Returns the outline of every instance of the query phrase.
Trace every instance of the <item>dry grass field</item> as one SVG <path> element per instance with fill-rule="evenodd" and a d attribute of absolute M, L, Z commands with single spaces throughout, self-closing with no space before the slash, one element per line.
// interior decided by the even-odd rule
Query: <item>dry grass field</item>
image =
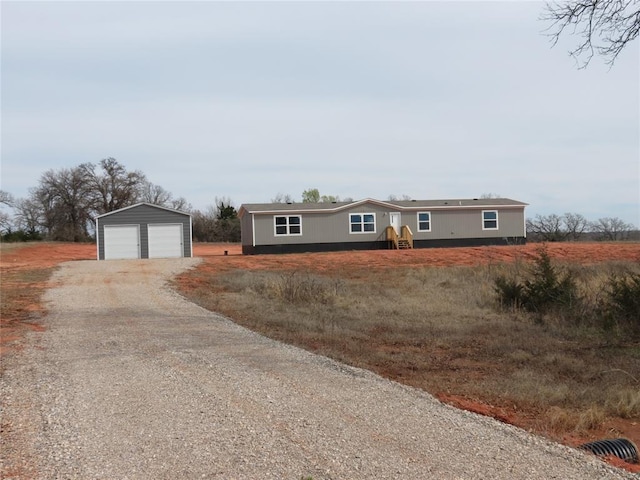
<path fill-rule="evenodd" d="M 497 275 L 527 270 L 540 245 L 397 251 L 348 252 L 257 256 L 241 256 L 236 246 L 200 246 L 195 251 L 206 260 L 199 268 L 178 278 L 178 287 L 185 296 L 211 310 L 221 312 L 241 324 L 266 335 L 336 359 L 429 392 L 445 402 L 511 423 L 570 445 L 577 445 L 590 440 L 623 436 L 640 444 L 640 342 L 615 329 L 604 333 L 590 325 L 567 324 L 552 315 L 533 318 L 523 313 L 497 309 L 494 281 Z M 584 294 L 596 300 L 606 278 L 613 272 L 640 271 L 640 244 L 553 244 L 546 247 L 554 262 L 573 271 Z"/>
<path fill-rule="evenodd" d="M 595 439 L 624 436 L 640 444 L 640 341 L 616 329 L 604 333 L 588 324 L 569 324 L 551 315 L 533 318 L 521 312 L 501 310 L 497 308 L 493 282 L 497 275 L 526 270 L 535 256 L 537 245 L 494 247 L 249 256 L 242 256 L 238 245 L 194 245 L 194 255 L 203 257 L 203 264 L 175 280 L 176 287 L 188 298 L 258 332 L 425 390 L 450 404 L 482 413 L 574 446 Z M 2 277 L 1 354 L 19 354 L 25 330 L 43 330 L 41 296 L 53 267 L 63 260 L 95 259 L 95 245 L 41 243 L 24 246 L 2 245 L 0 252 L 0 273 Z M 640 243 L 548 244 L 548 252 L 554 261 L 573 270 L 584 293 L 596 297 L 609 273 L 640 269 Z M 626 469 L 640 472 L 640 466 L 625 465 Z"/>

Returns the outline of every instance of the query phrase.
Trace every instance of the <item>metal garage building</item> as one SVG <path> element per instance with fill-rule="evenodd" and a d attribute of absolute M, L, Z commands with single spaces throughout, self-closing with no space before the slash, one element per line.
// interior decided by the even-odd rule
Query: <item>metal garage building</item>
<path fill-rule="evenodd" d="M 192 256 L 192 223 L 191 214 L 147 203 L 141 203 L 101 215 L 96 218 L 97 260 L 122 259 L 157 258 L 176 258 Z"/>

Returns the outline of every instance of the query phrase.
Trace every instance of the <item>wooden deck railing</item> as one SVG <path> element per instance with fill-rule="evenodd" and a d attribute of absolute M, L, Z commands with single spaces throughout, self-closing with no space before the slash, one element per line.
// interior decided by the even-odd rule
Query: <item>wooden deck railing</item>
<path fill-rule="evenodd" d="M 394 249 L 398 249 L 399 247 L 399 238 L 397 233 L 394 227 L 392 226 L 387 226 L 386 229 L 386 239 L 392 243 L 392 248 Z"/>
<path fill-rule="evenodd" d="M 408 248 L 413 249 L 413 235 L 412 231 L 409 226 L 405 225 L 404 224 L 401 228 L 401 239 L 406 240 L 408 244 Z"/>
<path fill-rule="evenodd" d="M 393 226 L 386 226 L 386 238 L 391 244 L 391 248 L 396 249 L 413 249 L 413 234 L 411 230 L 408 226 L 404 225 L 401 228 L 401 235 L 399 236 Z"/>

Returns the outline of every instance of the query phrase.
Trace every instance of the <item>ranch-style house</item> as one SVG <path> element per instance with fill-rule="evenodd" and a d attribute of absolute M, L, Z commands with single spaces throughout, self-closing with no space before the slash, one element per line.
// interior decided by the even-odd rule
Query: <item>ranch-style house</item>
<path fill-rule="evenodd" d="M 471 199 L 384 201 L 366 199 L 352 202 L 243 204 L 240 208 L 242 250 L 244 254 L 307 252 L 374 249 L 386 249 L 519 244 L 526 242 L 525 212 L 526 203 L 505 198 Z"/>

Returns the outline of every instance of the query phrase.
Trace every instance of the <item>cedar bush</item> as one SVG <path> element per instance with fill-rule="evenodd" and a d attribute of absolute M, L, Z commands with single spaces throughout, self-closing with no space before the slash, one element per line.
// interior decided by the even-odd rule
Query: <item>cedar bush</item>
<path fill-rule="evenodd" d="M 616 326 L 623 327 L 630 335 L 640 336 L 640 273 L 630 272 L 626 272 L 622 274 L 611 274 L 608 280 L 605 291 L 605 297 L 601 303 L 599 310 L 605 325 L 609 327 Z"/>
<path fill-rule="evenodd" d="M 595 327 L 605 331 L 621 331 L 627 336 L 640 337 L 640 272 L 628 270 L 610 272 L 601 284 L 599 291 L 581 291 L 578 287 L 576 277 L 571 270 L 563 270 L 553 265 L 544 245 L 538 251 L 531 266 L 524 275 L 499 275 L 494 280 L 493 288 L 501 307 L 522 310 L 536 315 L 536 319 L 541 320 L 543 315 L 553 315 L 555 319 L 567 320 L 573 323 Z"/>
<path fill-rule="evenodd" d="M 513 308 L 522 308 L 527 311 L 541 314 L 554 310 L 570 310 L 578 301 L 576 283 L 570 271 L 561 272 L 552 264 L 551 259 L 545 247 L 541 247 L 538 251 L 528 275 L 522 282 L 515 278 L 508 278 L 502 275 L 497 277 L 494 282 L 494 289 L 501 305 Z"/>

